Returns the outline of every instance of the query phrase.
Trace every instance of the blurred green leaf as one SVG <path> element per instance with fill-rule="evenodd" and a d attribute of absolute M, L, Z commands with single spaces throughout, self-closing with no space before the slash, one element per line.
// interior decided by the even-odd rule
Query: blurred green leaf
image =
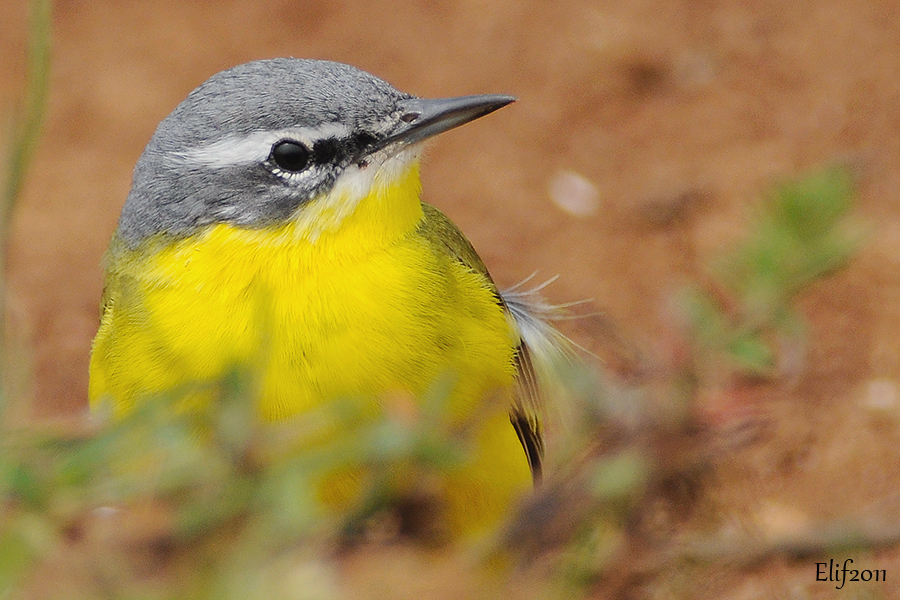
<path fill-rule="evenodd" d="M 765 200 L 750 225 L 748 236 L 716 262 L 712 270 L 713 286 L 690 288 L 682 296 L 682 310 L 687 319 L 693 342 L 705 361 L 720 361 L 723 355 L 728 356 L 734 368 L 743 373 L 759 376 L 770 375 L 778 360 L 770 340 L 772 333 L 781 336 L 801 336 L 805 330 L 801 319 L 790 306 L 795 296 L 813 282 L 845 264 L 858 248 L 862 240 L 861 228 L 848 217 L 853 198 L 853 179 L 847 169 L 836 167 L 822 170 L 776 188 Z"/>
<path fill-rule="evenodd" d="M 644 490 L 650 470 L 650 466 L 645 455 L 636 448 L 628 448 L 618 454 L 600 459 L 594 466 L 593 473 L 591 477 L 591 490 L 596 498 L 606 501 L 621 501 L 633 499 Z"/>
<path fill-rule="evenodd" d="M 769 200 L 772 220 L 780 227 L 797 237 L 802 242 L 809 243 L 820 237 L 829 235 L 851 208 L 854 184 L 850 173 L 846 168 L 832 167 L 816 172 L 801 179 L 783 184 L 775 192 Z"/>
<path fill-rule="evenodd" d="M 0 520 L 0 600 L 13 597 L 15 587 L 24 574 L 28 567 L 36 557 L 35 553 L 30 549 L 28 544 L 16 530 L 9 528 L 9 524 Z"/>
<path fill-rule="evenodd" d="M 757 335 L 749 335 L 739 336 L 732 340 L 729 350 L 731 356 L 741 370 L 750 374 L 763 375 L 769 374 L 774 366 L 775 355 L 769 344 Z"/>

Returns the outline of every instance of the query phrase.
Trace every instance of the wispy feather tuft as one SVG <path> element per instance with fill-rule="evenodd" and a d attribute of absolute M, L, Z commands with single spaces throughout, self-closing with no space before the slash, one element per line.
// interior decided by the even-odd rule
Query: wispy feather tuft
<path fill-rule="evenodd" d="M 576 360 L 577 345 L 554 327 L 553 322 L 570 318 L 565 309 L 581 302 L 559 305 L 549 304 L 539 293 L 557 278 L 555 277 L 531 288 L 524 287 L 535 276 L 533 275 L 518 284 L 500 293 L 519 334 L 520 342 L 517 351 L 517 406 L 511 414 L 511 420 L 526 450 L 536 481 L 540 479 L 544 450 L 540 423 L 547 423 L 550 413 L 558 413 L 566 395 L 565 374 L 569 373 Z"/>

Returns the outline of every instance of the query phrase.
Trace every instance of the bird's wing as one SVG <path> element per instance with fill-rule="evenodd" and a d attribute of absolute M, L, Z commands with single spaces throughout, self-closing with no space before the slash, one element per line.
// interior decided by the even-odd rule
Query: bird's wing
<path fill-rule="evenodd" d="M 435 207 L 422 203 L 425 217 L 419 228 L 420 233 L 468 268 L 484 276 L 490 283 L 498 303 L 507 313 L 516 327 L 519 339 L 515 357 L 517 370 L 515 403 L 510 409 L 510 418 L 526 454 L 535 481 L 540 481 L 544 451 L 541 417 L 547 394 L 546 375 L 553 371 L 553 358 L 566 353 L 561 348 L 560 341 L 565 339 L 547 320 L 551 306 L 544 303 L 533 292 L 516 288 L 501 292 L 493 282 L 485 265 L 472 246 L 455 225 Z"/>

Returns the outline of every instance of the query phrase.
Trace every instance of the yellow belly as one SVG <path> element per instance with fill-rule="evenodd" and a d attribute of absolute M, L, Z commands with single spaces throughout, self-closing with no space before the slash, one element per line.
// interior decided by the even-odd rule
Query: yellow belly
<path fill-rule="evenodd" d="M 384 194 L 365 203 L 335 232 L 313 242 L 298 239 L 291 223 L 272 230 L 245 230 L 219 223 L 190 238 L 162 246 L 152 240 L 136 251 L 114 244 L 109 257 L 105 310 L 92 352 L 90 394 L 92 403 L 108 399 L 119 414 L 154 394 L 195 389 L 194 384 L 214 383 L 235 367 L 254 375 L 260 415 L 275 421 L 310 411 L 335 398 L 357 398 L 374 403 L 397 391 L 421 398 L 441 376 L 450 375 L 456 383 L 448 404 L 454 422 L 478 417 L 485 427 L 477 436 L 472 468 L 451 478 L 450 519 L 454 528 L 466 530 L 494 521 L 509 502 L 531 484 L 527 463 L 514 431 L 505 415 L 512 394 L 516 334 L 485 275 L 470 270 L 416 233 L 415 222 L 423 217 L 417 196 L 390 213 L 400 236 L 365 230 L 383 206 Z M 210 398 L 196 391 L 190 401 L 203 402 Z M 486 506 L 481 513 L 472 506 Z"/>

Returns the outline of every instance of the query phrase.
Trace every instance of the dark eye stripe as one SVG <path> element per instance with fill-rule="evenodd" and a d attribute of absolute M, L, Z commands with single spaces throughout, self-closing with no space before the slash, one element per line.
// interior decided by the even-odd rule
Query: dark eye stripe
<path fill-rule="evenodd" d="M 350 157 L 357 156 L 377 141 L 376 137 L 366 132 L 362 132 L 345 139 L 340 139 L 332 137 L 316 141 L 313 146 L 311 160 L 317 165 L 336 164 Z"/>
<path fill-rule="evenodd" d="M 312 160 L 317 164 L 327 164 L 337 162 L 338 157 L 343 153 L 340 141 L 335 138 L 325 138 L 314 143 Z"/>
<path fill-rule="evenodd" d="M 360 132 L 351 137 L 348 141 L 347 144 L 351 156 L 356 156 L 361 152 L 365 150 L 377 141 L 376 137 L 366 132 Z"/>

